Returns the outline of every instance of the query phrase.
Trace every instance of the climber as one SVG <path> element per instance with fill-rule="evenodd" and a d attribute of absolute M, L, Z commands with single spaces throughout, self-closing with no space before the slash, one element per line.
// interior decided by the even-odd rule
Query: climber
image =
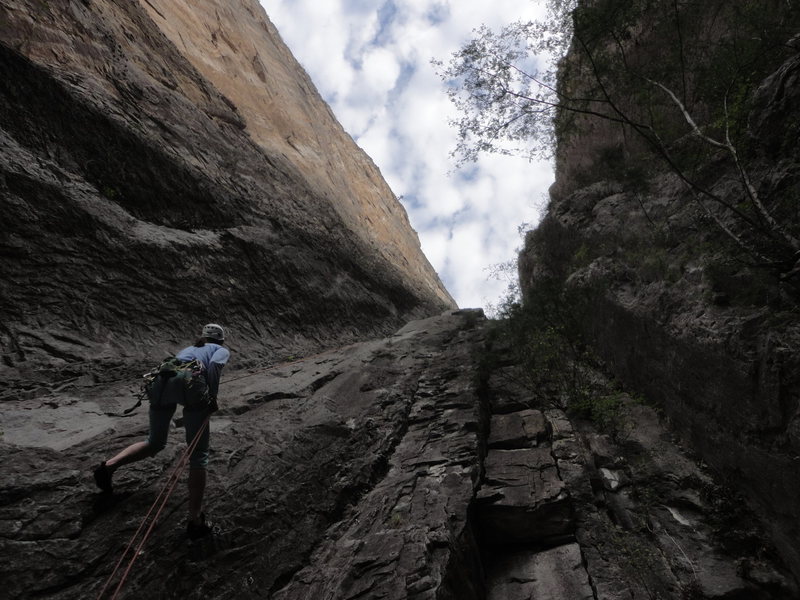
<path fill-rule="evenodd" d="M 201 509 L 206 480 L 210 436 L 206 417 L 218 410 L 217 397 L 221 371 L 231 355 L 224 345 L 224 329 L 219 325 L 211 323 L 204 326 L 200 337 L 193 345 L 183 349 L 175 357 L 183 362 L 196 361 L 203 365 L 200 374 L 208 388 L 202 403 L 195 406 L 184 405 L 183 418 L 187 443 L 191 443 L 202 426 L 203 431 L 189 461 L 188 494 L 189 492 L 187 534 L 190 539 L 197 539 L 211 533 L 211 527 L 207 522 Z M 156 406 L 151 400 L 149 412 L 149 435 L 147 441 L 136 442 L 96 467 L 93 474 L 98 487 L 109 494 L 112 490 L 112 475 L 120 466 L 153 456 L 165 447 L 172 417 L 177 405 L 175 401 Z"/>

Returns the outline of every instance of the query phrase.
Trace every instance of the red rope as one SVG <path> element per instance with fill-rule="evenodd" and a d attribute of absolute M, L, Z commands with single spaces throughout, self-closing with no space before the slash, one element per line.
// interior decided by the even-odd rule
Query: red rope
<path fill-rule="evenodd" d="M 155 526 L 160 515 L 179 478 L 186 466 L 189 457 L 199 441 L 201 435 L 208 423 L 208 417 L 178 462 L 139 526 L 100 592 L 97 598 L 101 599 L 137 538 L 146 525 L 150 516 L 161 500 L 161 504 L 132 557 L 115 590 L 111 600 L 115 599 L 119 593 L 146 541 Z M 231 378 L 226 378 L 227 383 L 246 378 L 319 357 L 331 351 L 327 350 L 323 352 L 291 361 L 261 368 L 246 374 Z M 337 349 L 343 349 L 353 346 L 352 344 L 343 346 Z"/>
<path fill-rule="evenodd" d="M 142 550 L 159 517 L 165 506 L 189 460 L 190 456 L 197 446 L 202 435 L 209 423 L 210 415 L 205 420 L 193 439 L 179 459 L 161 490 L 129 542 L 125 550 L 117 562 L 112 572 L 97 597 L 100 600 L 108 588 L 111 582 L 137 538 L 147 524 L 148 520 L 158 504 L 161 503 L 135 551 L 110 600 L 116 599 L 135 562 Z"/>

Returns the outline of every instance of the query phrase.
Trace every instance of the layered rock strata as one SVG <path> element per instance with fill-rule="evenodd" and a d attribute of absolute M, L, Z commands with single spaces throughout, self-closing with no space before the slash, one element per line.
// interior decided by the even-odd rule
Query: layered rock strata
<path fill-rule="evenodd" d="M 698 193 L 656 159 L 645 160 L 638 143 L 628 144 L 626 136 L 630 131 L 608 122 L 579 128 L 559 145 L 559 167 L 546 218 L 528 237 L 519 261 L 521 286 L 531 296 L 543 279 L 558 278 L 573 297 L 583 297 L 579 319 L 584 338 L 619 379 L 664 409 L 675 429 L 721 476 L 733 479 L 754 507 L 796 575 L 800 578 L 800 499 L 794 485 L 800 478 L 800 364 L 796 350 L 800 337 L 797 272 L 785 271 L 780 278 L 729 240 L 698 203 Z M 800 61 L 796 31 L 793 39 L 775 38 L 787 57 L 761 73 L 748 116 L 747 135 L 740 140 L 740 164 L 764 199 L 771 198 L 771 210 L 796 205 L 798 185 L 797 104 Z M 692 163 L 682 171 L 720 200 L 706 205 L 738 207 L 748 196 L 730 156 L 704 154 L 708 162 Z M 678 161 L 686 161 L 680 139 L 668 149 Z M 794 208 L 781 219 L 786 228 L 798 227 Z M 693 109 L 700 112 L 706 100 L 698 90 Z M 619 162 L 609 162 L 609 148 L 619 152 Z M 678 114 L 677 131 L 689 130 Z M 702 123 L 703 131 L 713 131 L 713 123 Z"/>
<path fill-rule="evenodd" d="M 673 444 L 652 410 L 634 404 L 629 410 L 630 431 L 622 444 L 582 423 L 573 424 L 560 409 L 532 408 L 492 415 L 489 409 L 499 397 L 527 405 L 530 392 L 509 383 L 506 368 L 486 369 L 487 322 L 478 311 L 459 311 L 411 323 L 392 336 L 263 369 L 224 375 L 221 391 L 222 410 L 212 418 L 212 447 L 205 510 L 222 533 L 202 543 L 188 544 L 185 536 L 186 490 L 181 479 L 117 597 L 328 599 L 367 598 L 464 600 L 706 598 L 790 599 L 798 592 L 771 554 L 746 507 L 725 493 L 707 472 Z M 113 495 L 98 493 L 90 473 L 95 463 L 146 435 L 146 413 L 120 418 L 128 402 L 128 384 L 110 383 L 54 392 L 35 401 L 5 402 L 0 410 L 4 425 L 12 412 L 28 416 L 29 426 L 3 438 L 0 471 L 0 571 L 8 597 L 70 599 L 97 597 L 185 447 L 179 410 L 166 450 L 155 457 L 123 467 L 115 473 Z M 510 443 L 499 431 L 518 431 L 514 421 L 527 432 Z"/>
<path fill-rule="evenodd" d="M 371 160 L 341 127 L 307 75 L 281 40 L 279 33 L 256 0 L 175 2 L 171 0 L 139 0 L 153 21 L 200 73 L 236 107 L 250 136 L 269 156 L 282 156 L 298 169 L 316 192 L 326 197 L 348 226 L 361 236 L 375 253 L 384 257 L 404 274 L 409 283 L 425 286 L 445 303 L 452 302 L 419 252 L 419 240 L 410 225 L 406 213 Z"/>
<path fill-rule="evenodd" d="M 184 537 L 185 493 L 182 482 L 126 582 L 123 597 L 312 598 L 384 597 L 389 598 L 477 598 L 481 580 L 478 557 L 468 512 L 480 476 L 481 411 L 475 386 L 476 350 L 481 345 L 483 316 L 477 313 L 453 313 L 408 325 L 389 338 L 352 346 L 264 371 L 224 378 L 221 393 L 223 410 L 212 419 L 212 452 L 206 504 L 211 518 L 224 530 L 228 546 L 202 561 L 187 549 Z M 174 432 L 163 454 L 117 471 L 113 496 L 96 493 L 89 470 L 100 459 L 145 436 L 146 412 L 110 423 L 84 405 L 79 426 L 64 396 L 55 395 L 37 410 L 61 414 L 60 429 L 81 428 L 83 436 L 43 429 L 4 445 L 0 497 L 2 576 L 9 597 L 87 598 L 97 595 L 184 446 L 181 432 Z M 90 392 L 97 411 L 125 407 L 124 387 L 102 386 Z M 93 432 L 91 422 L 107 429 Z"/>
<path fill-rule="evenodd" d="M 278 351 L 299 353 L 391 332 L 410 318 L 437 313 L 454 304 L 422 253 L 405 214 L 376 169 L 339 126 L 256 2 L 89 2 L 13 0 L 0 5 L 0 260 L 0 340 L 4 380 L 52 379 L 61 368 L 66 379 L 84 374 L 87 360 L 133 358 L 165 352 L 204 322 L 218 321 L 228 327 L 230 343 L 242 361 L 274 357 Z M 303 138 L 296 152 L 286 140 L 290 130 Z"/>

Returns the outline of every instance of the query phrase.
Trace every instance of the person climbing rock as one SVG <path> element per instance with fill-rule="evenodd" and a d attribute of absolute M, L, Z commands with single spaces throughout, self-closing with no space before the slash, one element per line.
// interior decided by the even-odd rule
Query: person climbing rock
<path fill-rule="evenodd" d="M 202 502 L 206 483 L 210 436 L 207 417 L 218 409 L 217 398 L 221 371 L 230 357 L 230 351 L 223 346 L 225 337 L 224 329 L 218 324 L 211 323 L 204 326 L 200 337 L 194 344 L 180 351 L 171 362 L 180 365 L 193 365 L 192 388 L 201 390 L 201 394 L 193 394 L 200 399 L 190 402 L 186 393 L 175 393 L 168 382 L 156 395 L 150 390 L 149 427 L 148 441 L 140 441 L 129 446 L 94 469 L 94 479 L 100 489 L 109 494 L 112 490 L 112 475 L 120 467 L 155 455 L 165 447 L 172 417 L 178 404 L 183 404 L 183 419 L 186 435 L 187 444 L 191 444 L 199 432 L 200 437 L 189 459 L 188 491 L 189 495 L 187 533 L 190 539 L 197 539 L 210 533 L 211 529 L 202 510 Z M 171 376 L 172 382 L 177 382 L 179 377 Z"/>

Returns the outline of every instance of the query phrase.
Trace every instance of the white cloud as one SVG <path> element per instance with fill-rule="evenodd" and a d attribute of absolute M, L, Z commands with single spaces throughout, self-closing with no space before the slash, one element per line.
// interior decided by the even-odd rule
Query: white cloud
<path fill-rule="evenodd" d="M 397 56 L 392 52 L 385 48 L 376 47 L 371 49 L 365 53 L 362 66 L 363 78 L 363 83 L 375 94 L 384 96 L 390 92 L 395 85 L 400 74 L 401 69 Z"/>
<path fill-rule="evenodd" d="M 260 0 L 297 59 L 302 63 L 341 123 L 373 159 L 396 194 L 403 195 L 412 225 L 419 233 L 422 248 L 460 306 L 483 306 L 498 299 L 508 282 L 487 279 L 490 266 L 512 259 L 521 242 L 516 229 L 521 223 L 537 221 L 541 199 L 553 177 L 550 164 L 529 163 L 516 157 L 486 156 L 467 169 L 450 174 L 455 165 L 449 155 L 457 139 L 447 120 L 454 112 L 429 61 L 433 58 L 445 61 L 469 38 L 473 29 L 483 24 L 496 28 L 515 20 L 537 18 L 542 12 L 541 3 L 506 0 L 479 2 L 449 0 Z"/>

